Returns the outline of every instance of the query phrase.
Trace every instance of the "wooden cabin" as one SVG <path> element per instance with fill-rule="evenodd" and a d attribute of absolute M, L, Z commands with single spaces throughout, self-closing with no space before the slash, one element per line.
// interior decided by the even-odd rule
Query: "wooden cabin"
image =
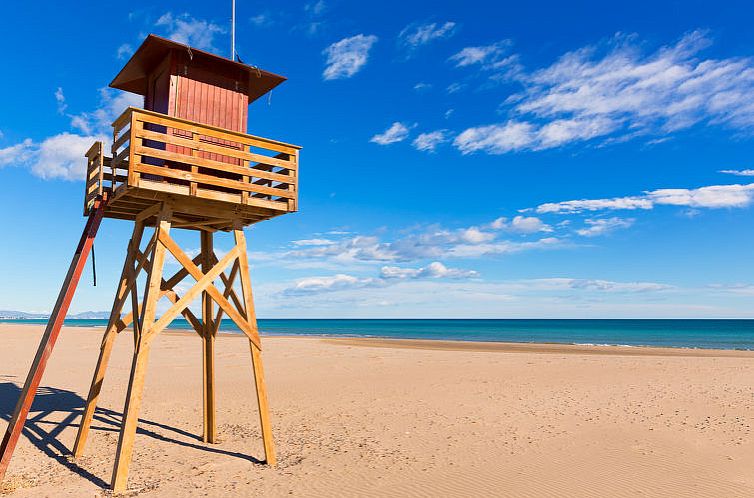
<path fill-rule="evenodd" d="M 88 215 L 96 196 L 106 194 L 105 217 L 133 220 L 139 217 L 150 224 L 152 217 L 147 210 L 157 202 L 168 199 L 174 203 L 175 227 L 208 230 L 228 230 L 297 210 L 297 177 L 299 146 L 247 134 L 248 106 L 284 81 L 284 77 L 150 34 L 111 83 L 111 87 L 144 96 L 144 109 L 129 107 L 113 124 L 113 140 L 110 156 L 106 156 L 102 142 L 96 142 L 86 154 L 88 162 L 84 214 Z"/>

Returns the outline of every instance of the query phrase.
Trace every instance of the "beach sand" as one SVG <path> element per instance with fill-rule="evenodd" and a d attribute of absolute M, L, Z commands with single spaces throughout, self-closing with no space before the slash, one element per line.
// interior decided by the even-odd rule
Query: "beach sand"
<path fill-rule="evenodd" d="M 206 445 L 199 440 L 202 430 L 201 346 L 198 338 L 186 333 L 165 333 L 154 342 L 129 482 L 129 494 L 141 496 L 589 496 L 754 496 L 754 444 L 750 426 L 754 421 L 754 357 L 752 353 L 546 345 L 514 345 L 289 337 L 263 337 L 265 366 L 279 463 L 275 469 L 254 462 L 262 454 L 247 340 L 241 336 L 224 335 L 217 338 L 217 415 L 220 444 Z M 7 496 L 104 496 L 110 480 L 133 343 L 129 335 L 118 339 L 85 456 L 74 462 L 68 460 L 99 348 L 102 330 L 64 328 L 2 488 Z M 43 329 L 39 326 L 0 324 L 0 431 L 4 432 Z"/>

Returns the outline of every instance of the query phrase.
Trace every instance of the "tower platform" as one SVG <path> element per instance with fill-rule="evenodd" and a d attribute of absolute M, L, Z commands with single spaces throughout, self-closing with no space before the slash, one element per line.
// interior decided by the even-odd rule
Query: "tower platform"
<path fill-rule="evenodd" d="M 113 143 L 110 156 L 105 155 L 102 142 L 96 142 L 87 153 L 87 171 L 83 214 L 88 215 L 95 199 L 106 192 L 109 200 L 105 208 L 105 217 L 143 221 L 146 226 L 154 226 L 161 201 L 170 201 L 174 207 L 174 227 L 207 230 L 229 230 L 298 210 L 298 162 L 299 146 L 221 128 L 130 106 L 113 124 Z"/>

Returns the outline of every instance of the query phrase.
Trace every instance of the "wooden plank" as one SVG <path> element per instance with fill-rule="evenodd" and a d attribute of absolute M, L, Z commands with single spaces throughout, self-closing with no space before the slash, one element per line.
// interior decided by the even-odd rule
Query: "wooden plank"
<path fill-rule="evenodd" d="M 212 175 L 171 169 L 160 166 L 141 164 L 134 169 L 139 172 L 196 182 L 234 189 L 265 193 L 282 197 L 292 194 L 286 190 L 264 187 L 257 187 L 255 183 L 245 183 L 238 180 L 231 180 Z M 269 173 L 260 170 L 246 169 L 221 163 L 210 165 L 208 159 L 196 158 L 175 153 L 144 147 L 137 147 L 134 153 L 144 156 L 174 161 L 189 165 L 212 168 L 232 173 L 257 177 Z M 290 182 L 290 177 L 273 173 L 267 175 L 283 178 Z"/>
<path fill-rule="evenodd" d="M 43 374 L 59 334 L 85 265 L 104 213 L 106 198 L 96 200 L 78 244 L 51 315 L 12 416 L 10 420 L 0 447 L 0 481 L 2 481 L 21 433 Z"/>
<path fill-rule="evenodd" d="M 194 133 L 195 138 L 191 139 L 178 135 L 170 135 L 148 130 L 144 130 L 137 135 L 143 138 L 167 144 L 185 147 L 191 149 L 202 152 L 213 153 L 238 159 L 270 165 L 288 169 L 296 167 L 290 162 L 292 161 L 277 157 L 254 153 L 229 146 L 225 146 L 212 143 L 201 140 L 202 135 L 198 133 Z M 223 162 L 225 166 L 234 164 Z"/>
<path fill-rule="evenodd" d="M 276 465 L 276 457 L 271 425 L 269 405 L 266 390 L 263 367 L 261 357 L 261 347 L 250 340 L 250 346 L 255 385 L 259 409 L 260 423 L 262 431 L 266 462 L 270 465 Z M 236 244 L 239 250 L 239 261 L 242 292 L 245 304 L 246 316 L 249 324 L 256 332 L 257 324 L 252 292 L 245 234 L 243 230 L 237 229 L 234 233 Z"/>
<path fill-rule="evenodd" d="M 164 202 L 156 229 L 154 249 L 150 264 L 140 321 L 142 326 L 142 333 L 134 353 L 127 397 L 123 413 L 123 421 L 118 442 L 111 486 L 116 493 L 125 490 L 132 455 L 133 447 L 146 372 L 146 368 L 157 306 L 161 293 L 162 274 L 166 252 L 164 245 L 159 243 L 159 235 L 168 233 L 170 229 L 171 206 Z"/>
<path fill-rule="evenodd" d="M 212 298 L 209 292 L 205 290 L 202 294 L 203 348 L 203 406 L 204 420 L 203 441 L 207 443 L 216 443 L 215 403 L 214 345 L 215 339 L 213 317 L 213 305 Z M 203 273 L 207 274 L 212 269 L 214 252 L 213 245 L 213 234 L 202 232 L 200 236 L 201 256 L 201 266 Z"/>
<path fill-rule="evenodd" d="M 131 125 L 129 133 L 130 137 L 129 148 L 124 150 L 129 152 L 128 179 L 127 185 L 130 187 L 138 187 L 140 182 L 140 176 L 135 168 L 139 165 L 141 161 L 137 154 L 130 152 L 139 145 L 136 136 L 137 132 L 143 132 L 143 123 L 135 121 L 131 113 Z M 118 158 L 114 153 L 113 162 L 117 162 Z"/>

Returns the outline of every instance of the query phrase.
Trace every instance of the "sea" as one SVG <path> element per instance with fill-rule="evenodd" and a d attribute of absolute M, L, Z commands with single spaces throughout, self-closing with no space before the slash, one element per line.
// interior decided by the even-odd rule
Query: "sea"
<path fill-rule="evenodd" d="M 738 319 L 259 319 L 259 330 L 264 335 L 279 335 L 341 337 L 364 337 L 408 339 L 576 344 L 587 345 L 611 345 L 719 349 L 754 350 L 754 320 Z M 65 322 L 66 326 L 104 327 L 107 321 L 96 319 L 72 319 Z M 19 320 L 3 319 L 0 323 L 47 324 L 45 319 L 27 319 Z M 220 329 L 227 332 L 241 333 L 231 320 L 223 320 Z M 179 330 L 192 328 L 185 320 L 177 319 L 168 328 Z"/>

